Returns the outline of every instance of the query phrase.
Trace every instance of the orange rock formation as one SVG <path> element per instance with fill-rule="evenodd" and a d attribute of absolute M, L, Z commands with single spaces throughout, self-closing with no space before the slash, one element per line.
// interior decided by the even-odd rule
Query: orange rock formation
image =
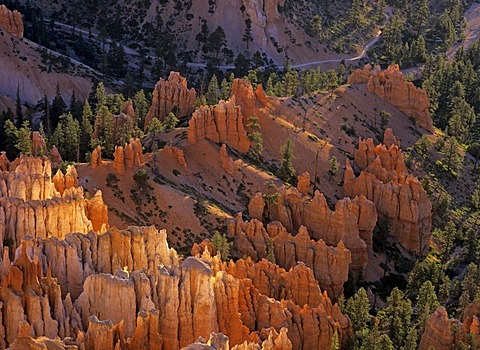
<path fill-rule="evenodd" d="M 368 91 L 376 94 L 399 109 L 406 114 L 414 119 L 418 125 L 433 133 L 433 122 L 429 112 L 430 102 L 426 92 L 414 86 L 413 83 L 407 81 L 397 64 L 388 67 L 384 72 L 377 66 L 373 68 L 368 64 L 361 70 L 355 70 L 350 76 L 348 80 L 348 84 L 367 84 Z"/>
<path fill-rule="evenodd" d="M 235 220 L 229 223 L 229 236 L 234 238 L 235 244 L 240 252 L 252 258 L 253 261 L 258 261 L 273 255 L 277 264 L 285 269 L 289 269 L 296 266 L 300 261 L 313 270 L 314 275 L 322 289 L 327 291 L 331 298 L 335 300 L 343 293 L 343 285 L 348 279 L 349 266 L 351 261 L 351 254 L 341 240 L 336 246 L 329 246 L 322 240 L 315 241 L 311 239 L 306 228 L 302 226 L 297 234 L 293 237 L 278 221 L 267 225 L 266 230 L 261 222 L 255 219 L 249 222 L 243 222 L 240 213 Z"/>
<path fill-rule="evenodd" d="M 89 215 L 96 219 L 96 211 L 87 212 L 88 205 L 83 195 L 83 188 L 77 187 L 76 171 L 73 167 L 69 167 L 66 175 L 58 172 L 52 182 L 51 165 L 50 160 L 23 156 L 10 164 L 9 171 L 0 171 L 0 237 L 3 243 L 6 239 L 14 248 L 26 234 L 44 239 L 51 236 L 62 238 L 70 232 L 79 232 L 86 233 L 93 229 Z M 109 226 L 107 216 L 103 215 L 101 225 Z M 102 199 L 97 197 L 97 204 Z"/>
<path fill-rule="evenodd" d="M 145 161 L 143 155 L 143 151 L 140 139 L 130 139 L 130 142 L 123 147 L 118 145 L 115 150 L 114 155 L 113 167 L 119 175 L 124 175 L 127 169 L 131 169 L 135 166 L 141 166 Z"/>
<path fill-rule="evenodd" d="M 273 200 L 268 199 L 266 204 L 260 193 L 254 196 L 249 206 L 249 213 L 252 218 L 262 218 L 263 207 L 266 207 L 268 221 L 279 221 L 285 227 L 288 232 L 298 232 L 301 226 L 305 226 L 308 230 L 311 238 L 315 240 L 322 240 L 329 246 L 337 246 L 341 240 L 352 253 L 352 263 L 351 268 L 358 276 L 368 263 L 368 246 L 371 246 L 373 232 L 377 219 L 377 215 L 374 204 L 365 198 L 356 197 L 353 201 L 348 198 L 338 201 L 335 206 L 335 211 L 330 210 L 323 194 L 316 191 L 314 197 L 304 196 L 295 188 L 288 189 L 282 188 L 277 192 L 277 197 Z"/>
<path fill-rule="evenodd" d="M 17 10 L 11 11 L 4 5 L 0 5 L 0 28 L 10 34 L 18 38 L 23 38 L 24 31 L 24 27 L 22 17 L 20 13 Z"/>
<path fill-rule="evenodd" d="M 380 217 L 388 219 L 391 225 L 391 232 L 394 237 L 403 247 L 417 253 L 422 254 L 428 249 L 429 239 L 431 233 L 432 217 L 431 211 L 432 206 L 427 194 L 417 178 L 408 174 L 403 158 L 403 153 L 396 145 L 392 145 L 388 148 L 384 145 L 374 146 L 372 139 L 362 140 L 360 138 L 358 149 L 355 154 L 355 163 L 363 171 L 356 177 L 348 159 L 344 179 L 344 195 L 352 197 L 362 195 L 374 202 Z"/>
<path fill-rule="evenodd" d="M 162 122 L 171 111 L 176 110 L 176 116 L 179 118 L 187 116 L 194 111 L 196 94 L 194 88 L 188 89 L 186 79 L 176 72 L 171 72 L 167 80 L 161 79 L 157 82 L 153 93 L 152 104 L 145 119 L 145 129 L 152 119 L 155 118 Z"/>
<path fill-rule="evenodd" d="M 246 153 L 251 145 L 244 127 L 244 121 L 241 109 L 235 102 L 235 97 L 231 97 L 227 102 L 220 100 L 217 106 L 202 106 L 195 111 L 189 122 L 188 137 L 188 141 L 193 144 L 203 139 L 207 139 L 217 143 L 224 143 L 242 153 Z"/>

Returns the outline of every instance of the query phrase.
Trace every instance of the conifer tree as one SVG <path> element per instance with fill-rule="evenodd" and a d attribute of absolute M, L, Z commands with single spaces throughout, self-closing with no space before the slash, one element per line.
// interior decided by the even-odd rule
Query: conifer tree
<path fill-rule="evenodd" d="M 80 136 L 80 156 L 82 160 L 86 160 L 86 154 L 90 152 L 91 138 L 93 133 L 93 129 L 91 121 L 93 116 L 89 102 L 86 100 L 83 107 Z"/>
<path fill-rule="evenodd" d="M 260 130 L 259 118 L 255 116 L 249 117 L 249 124 L 246 126 L 251 130 L 247 135 L 251 143 L 250 149 L 247 154 L 257 162 L 259 162 L 262 156 L 263 150 L 263 139 Z"/>
<path fill-rule="evenodd" d="M 174 129 L 179 121 L 179 120 L 172 111 L 166 117 L 162 124 L 163 128 L 166 132 L 168 132 Z"/>
<path fill-rule="evenodd" d="M 219 90 L 218 81 L 216 75 L 213 75 L 209 83 L 207 92 L 205 95 L 208 105 L 214 105 L 218 103 L 219 99 Z"/>
<path fill-rule="evenodd" d="M 286 182 L 292 184 L 296 184 L 296 171 L 292 163 L 294 158 L 293 145 L 292 141 L 289 138 L 282 148 L 282 153 L 281 166 L 279 170 L 279 176 Z"/>
<path fill-rule="evenodd" d="M 435 290 L 433 285 L 431 281 L 426 281 L 422 286 L 419 291 L 417 298 L 416 309 L 417 319 L 419 334 L 423 334 L 428 320 L 430 316 L 437 308 L 439 304 Z"/>
<path fill-rule="evenodd" d="M 56 128 L 57 125 L 59 121 L 60 116 L 67 112 L 67 106 L 62 96 L 59 83 L 57 81 L 56 89 L 56 93 L 54 98 L 52 102 L 50 113 L 52 128 L 52 129 Z"/>
<path fill-rule="evenodd" d="M 22 126 L 23 122 L 23 117 L 22 106 L 20 96 L 19 86 L 17 84 L 16 99 L 16 115 L 15 113 L 16 121 L 16 125 L 19 129 Z"/>
<path fill-rule="evenodd" d="M 220 253 L 222 261 L 227 261 L 230 255 L 230 251 L 232 243 L 229 242 L 228 239 L 225 234 L 221 235 L 218 231 L 215 231 L 212 237 L 211 241 L 214 246 L 216 251 L 215 253 Z"/>
<path fill-rule="evenodd" d="M 137 92 L 134 97 L 133 102 L 134 111 L 135 111 L 136 122 L 139 128 L 139 129 L 143 130 L 144 128 L 144 123 L 146 114 L 147 116 L 148 110 L 148 103 L 144 93 L 143 89 Z"/>
<path fill-rule="evenodd" d="M 105 87 L 103 83 L 104 82 L 99 82 L 95 91 L 95 97 L 96 101 L 95 110 L 95 116 L 99 112 L 102 107 L 107 105 L 107 99 Z"/>

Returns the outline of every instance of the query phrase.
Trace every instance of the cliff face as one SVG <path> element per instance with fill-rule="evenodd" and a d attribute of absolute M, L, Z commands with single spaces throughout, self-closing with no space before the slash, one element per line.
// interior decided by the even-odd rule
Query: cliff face
<path fill-rule="evenodd" d="M 21 14 L 17 11 L 11 11 L 4 5 L 0 5 L 0 28 L 10 34 L 18 38 L 23 38 L 24 28 L 23 22 Z"/>
<path fill-rule="evenodd" d="M 296 267 L 298 263 L 302 263 L 312 269 L 315 278 L 323 290 L 327 291 L 329 296 L 335 300 L 343 293 L 343 285 L 348 279 L 349 268 L 352 255 L 341 240 L 336 246 L 329 246 L 322 240 L 315 241 L 311 239 L 307 230 L 302 226 L 297 235 L 293 236 L 278 222 L 268 224 L 266 230 L 260 221 L 254 219 L 250 222 L 243 222 L 240 213 L 234 222 L 229 223 L 229 234 L 234 240 L 237 249 L 248 256 L 254 261 L 259 261 L 268 257 L 274 257 L 277 264 L 283 268 L 288 269 Z"/>
<path fill-rule="evenodd" d="M 396 64 L 388 67 L 384 72 L 377 66 L 373 68 L 368 64 L 361 70 L 355 70 L 348 79 L 348 84 L 367 84 L 368 91 L 374 93 L 398 108 L 403 112 L 414 119 L 418 125 L 431 132 L 434 130 L 432 120 L 429 112 L 430 102 L 425 91 L 414 86 L 413 83 L 407 81 L 405 77 L 400 70 L 399 66 Z"/>
<path fill-rule="evenodd" d="M 159 121 L 163 121 L 168 114 L 175 109 L 177 109 L 175 115 L 179 118 L 187 116 L 194 111 L 196 94 L 194 88 L 188 89 L 186 79 L 176 72 L 171 72 L 167 80 L 161 79 L 158 81 L 155 87 L 152 98 L 152 104 L 145 119 L 145 129 L 153 118 L 157 118 Z"/>
<path fill-rule="evenodd" d="M 351 251 L 352 264 L 351 269 L 358 276 L 368 263 L 368 247 L 371 247 L 373 231 L 377 221 L 377 215 L 374 204 L 365 198 L 344 199 L 337 202 L 334 211 L 330 210 L 323 194 L 317 191 L 313 198 L 301 194 L 298 190 L 281 188 L 277 193 L 275 199 L 267 199 L 266 203 L 260 194 L 255 195 L 248 206 L 249 212 L 251 218 L 262 219 L 264 210 L 268 221 L 279 221 L 289 232 L 298 232 L 302 226 L 308 229 L 310 237 L 316 241 L 323 240 L 327 246 L 336 246 L 342 241 L 346 248 Z"/>
<path fill-rule="evenodd" d="M 402 246 L 411 251 L 421 254 L 425 253 L 428 247 L 432 222 L 432 206 L 427 194 L 416 177 L 409 175 L 405 166 L 402 152 L 396 145 L 392 145 L 388 148 L 384 145 L 373 146 L 373 140 L 359 140 L 358 149 L 355 154 L 355 163 L 362 171 L 357 178 L 354 173 L 349 161 L 347 161 L 344 179 L 344 195 L 352 197 L 362 195 L 375 203 L 380 218 L 389 219 L 391 226 L 391 232 L 394 237 Z"/>
<path fill-rule="evenodd" d="M 45 238 L 53 236 L 62 238 L 70 232 L 77 232 L 86 233 L 93 229 L 90 218 L 94 218 L 96 230 L 101 231 L 102 226 L 108 227 L 108 218 L 103 206 L 103 201 L 98 194 L 95 200 L 95 205 L 92 204 L 90 211 L 87 209 L 88 205 L 83 195 L 83 188 L 77 187 L 76 170 L 72 167 L 68 167 L 66 176 L 60 172 L 52 179 L 50 160 L 23 156 L 9 164 L 9 171 L 0 171 L 0 237 L 5 245 L 5 241 L 14 248 L 20 244 L 20 240 L 27 234 L 39 238 Z M 102 214 L 99 218 L 97 209 L 102 209 Z"/>
<path fill-rule="evenodd" d="M 222 100 L 215 106 L 202 106 L 195 111 L 189 123 L 188 136 L 188 141 L 193 144 L 203 139 L 207 139 L 217 143 L 223 143 L 245 154 L 251 146 L 244 127 L 244 119 L 240 107 L 236 105 L 235 97 L 232 97 L 226 102 Z"/>

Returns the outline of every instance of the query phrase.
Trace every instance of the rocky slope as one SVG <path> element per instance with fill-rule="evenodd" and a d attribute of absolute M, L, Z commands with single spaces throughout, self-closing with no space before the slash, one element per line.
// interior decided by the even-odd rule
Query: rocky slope
<path fill-rule="evenodd" d="M 350 76 L 348 80 L 348 84 L 367 84 L 368 91 L 376 94 L 386 101 L 397 107 L 403 112 L 415 120 L 419 126 L 433 133 L 433 122 L 429 112 L 430 102 L 426 92 L 414 86 L 412 82 L 408 82 L 406 78 L 400 70 L 398 63 L 388 67 L 385 71 L 381 71 L 379 66 L 374 67 L 367 65 L 361 70 L 355 70 Z"/>

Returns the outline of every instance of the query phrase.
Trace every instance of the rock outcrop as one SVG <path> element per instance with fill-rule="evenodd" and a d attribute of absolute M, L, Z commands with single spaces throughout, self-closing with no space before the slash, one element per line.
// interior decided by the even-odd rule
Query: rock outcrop
<path fill-rule="evenodd" d="M 227 102 L 220 100 L 216 106 L 202 106 L 194 112 L 192 117 L 189 122 L 188 135 L 188 140 L 192 145 L 203 139 L 207 139 L 216 143 L 223 143 L 240 152 L 246 153 L 250 147 L 250 142 L 244 127 L 244 121 L 240 106 L 236 106 L 235 97 L 231 97 Z"/>
<path fill-rule="evenodd" d="M 194 88 L 188 89 L 186 79 L 176 72 L 171 72 L 168 78 L 168 80 L 160 79 L 155 86 L 152 98 L 152 104 L 145 119 L 145 129 L 153 118 L 157 118 L 159 121 L 163 121 L 170 112 L 175 111 L 175 115 L 179 118 L 185 117 L 194 111 L 196 95 Z"/>
<path fill-rule="evenodd" d="M 434 131 L 432 119 L 429 112 L 430 102 L 428 97 L 425 91 L 414 86 L 414 84 L 407 81 L 406 77 L 402 74 L 398 65 L 395 64 L 388 67 L 384 72 L 377 66 L 373 68 L 367 64 L 362 70 L 355 70 L 350 76 L 348 80 L 348 84 L 367 84 L 368 91 L 374 93 L 393 105 L 415 120 L 418 125 L 431 132 Z"/>
<path fill-rule="evenodd" d="M 145 161 L 144 159 L 142 145 L 139 138 L 135 139 L 131 138 L 129 143 L 124 146 L 118 146 L 115 148 L 113 166 L 114 170 L 120 175 L 125 175 L 126 170 L 143 165 Z"/>
<path fill-rule="evenodd" d="M 185 169 L 188 169 L 188 167 L 183 150 L 180 149 L 176 147 L 167 145 L 163 148 L 161 152 L 169 154 L 172 157 Z"/>
<path fill-rule="evenodd" d="M 242 0 L 243 5 L 246 13 L 251 22 L 252 40 L 259 48 L 266 49 L 269 38 L 273 38 L 277 41 L 279 37 L 278 28 L 278 23 L 281 18 L 281 15 L 279 9 L 284 6 L 286 0 Z"/>
<path fill-rule="evenodd" d="M 24 26 L 22 16 L 17 10 L 11 11 L 4 5 L 0 5 L 0 29 L 5 31 L 10 34 L 18 38 L 23 38 L 24 30 Z"/>
<path fill-rule="evenodd" d="M 77 187 L 78 183 L 75 168 L 69 167 L 66 175 L 60 172 L 52 179 L 50 160 L 45 159 L 22 156 L 10 164 L 9 171 L 0 171 L 0 238 L 2 243 L 17 247 L 23 236 L 28 235 L 44 239 L 53 236 L 61 238 L 71 232 L 77 232 L 86 233 L 93 229 L 89 214 L 95 220 L 96 228 L 104 226 L 108 227 L 108 218 L 105 212 L 101 219 L 93 211 L 89 213 L 87 201 L 84 197 L 82 187 Z M 98 194 L 94 203 L 104 202 Z"/>
<path fill-rule="evenodd" d="M 368 262 L 368 246 L 371 246 L 373 231 L 377 221 L 377 215 L 374 203 L 359 197 L 352 200 L 348 198 L 341 200 L 336 203 L 334 211 L 330 210 L 323 194 L 316 191 L 314 197 L 304 196 L 296 189 L 292 188 L 288 189 L 280 188 L 275 194 L 266 196 L 267 202 L 258 194 L 254 196 L 249 206 L 249 215 L 253 218 L 262 219 L 261 212 L 262 207 L 266 207 L 266 213 L 268 221 L 278 221 L 285 227 L 288 232 L 298 232 L 303 225 L 307 228 L 311 238 L 317 241 L 322 240 L 329 246 L 337 246 L 341 240 L 352 253 L 352 263 L 351 268 L 355 275 L 360 275 Z"/>
<path fill-rule="evenodd" d="M 254 220 L 244 223 L 240 213 L 235 220 L 229 223 L 229 236 L 233 238 L 236 246 L 240 253 L 245 254 L 255 261 L 259 261 L 268 257 L 274 258 L 276 263 L 283 268 L 288 269 L 295 267 L 300 262 L 312 269 L 315 277 L 322 289 L 327 291 L 329 296 L 335 300 L 343 293 L 343 285 L 348 279 L 349 268 L 352 255 L 341 240 L 336 246 L 329 246 L 322 240 L 315 241 L 311 239 L 307 230 L 303 225 L 294 237 L 278 221 L 267 225 L 266 230 L 260 221 Z"/>
<path fill-rule="evenodd" d="M 404 248 L 419 254 L 424 254 L 428 248 L 430 234 L 432 222 L 432 206 L 427 194 L 417 178 L 409 174 L 404 163 L 402 151 L 396 145 L 392 145 L 388 148 L 384 145 L 373 146 L 373 139 L 359 140 L 359 145 L 355 155 L 355 164 L 363 171 L 356 177 L 348 159 L 344 177 L 344 195 L 352 197 L 362 195 L 375 203 L 380 219 L 385 219 L 390 222 L 392 235 Z"/>
<path fill-rule="evenodd" d="M 236 169 L 236 166 L 232 158 L 228 155 L 227 148 L 225 144 L 222 144 L 222 147 L 220 148 L 219 155 L 221 167 L 229 174 L 232 175 Z"/>
<path fill-rule="evenodd" d="M 457 320 L 448 318 L 448 314 L 444 307 L 439 306 L 429 319 L 426 327 L 421 339 L 418 349 L 423 350 L 433 349 L 440 350 L 451 350 L 454 343 L 452 332 L 452 326 L 457 325 L 459 330 L 462 330 L 462 324 Z M 461 334 L 459 338 L 463 338 Z"/>
<path fill-rule="evenodd" d="M 297 187 L 298 191 L 302 194 L 307 196 L 310 191 L 310 175 L 307 170 L 305 172 L 298 176 Z"/>
<path fill-rule="evenodd" d="M 92 152 L 91 159 L 91 163 L 92 169 L 95 169 L 99 166 L 103 164 L 102 157 L 102 151 L 100 146 L 97 146 Z"/>

